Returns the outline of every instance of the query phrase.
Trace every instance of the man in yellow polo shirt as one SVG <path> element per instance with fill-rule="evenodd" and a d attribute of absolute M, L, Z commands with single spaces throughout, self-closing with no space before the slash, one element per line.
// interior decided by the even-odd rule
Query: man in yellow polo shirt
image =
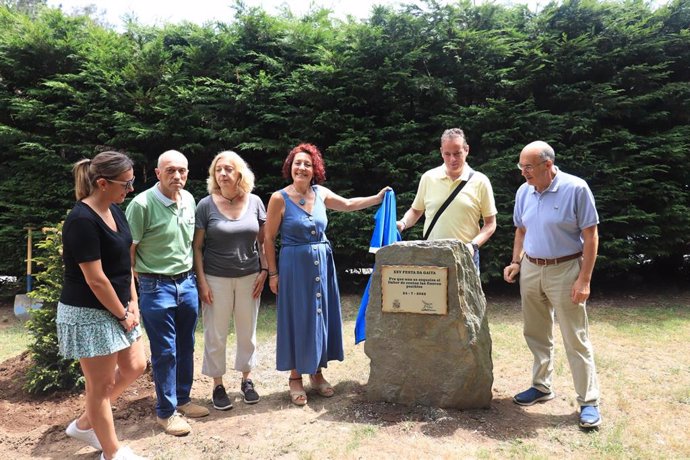
<path fill-rule="evenodd" d="M 479 270 L 479 248 L 489 239 L 496 229 L 496 217 L 497 211 L 490 181 L 485 175 L 472 169 L 466 162 L 469 150 L 463 130 L 459 128 L 452 128 L 445 131 L 441 137 L 441 154 L 444 164 L 424 173 L 421 178 L 416 196 L 410 208 L 397 223 L 398 230 L 402 233 L 405 229 L 412 227 L 424 214 L 425 218 L 424 232 L 426 233 L 435 215 L 454 189 L 466 182 L 462 189 L 438 218 L 427 238 L 433 240 L 450 238 L 459 240 L 466 244 L 473 255 L 475 264 Z"/>

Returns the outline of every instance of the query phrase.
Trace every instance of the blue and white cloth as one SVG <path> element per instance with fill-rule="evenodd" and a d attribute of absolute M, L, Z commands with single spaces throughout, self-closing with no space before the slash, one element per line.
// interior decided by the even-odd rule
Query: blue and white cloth
<path fill-rule="evenodd" d="M 375 227 L 371 239 L 369 252 L 376 253 L 381 247 L 403 240 L 397 229 L 396 200 L 394 191 L 390 190 L 385 193 L 383 201 L 375 216 Z M 362 297 L 358 314 L 355 326 L 355 343 L 357 344 L 365 340 L 366 336 L 366 313 L 369 296 L 369 291 L 373 274 L 370 277 Z"/>

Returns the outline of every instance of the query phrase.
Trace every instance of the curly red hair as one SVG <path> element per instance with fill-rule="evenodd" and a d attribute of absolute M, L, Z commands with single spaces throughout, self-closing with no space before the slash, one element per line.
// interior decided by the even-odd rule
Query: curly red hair
<path fill-rule="evenodd" d="M 320 151 L 315 145 L 307 143 L 301 143 L 290 151 L 284 162 L 282 170 L 283 177 L 286 179 L 292 179 L 291 170 L 294 158 L 299 153 L 307 153 L 311 158 L 313 170 L 312 184 L 321 184 L 326 178 L 325 165 Z"/>

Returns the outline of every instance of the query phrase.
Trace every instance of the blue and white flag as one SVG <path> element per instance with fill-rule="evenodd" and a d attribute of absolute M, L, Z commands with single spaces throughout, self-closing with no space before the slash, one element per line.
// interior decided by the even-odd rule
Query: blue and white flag
<path fill-rule="evenodd" d="M 394 191 L 390 190 L 385 193 L 383 201 L 375 216 L 375 227 L 371 239 L 369 252 L 376 253 L 381 247 L 403 240 L 397 229 L 396 224 L 397 219 L 396 212 L 396 200 Z M 369 291 L 373 274 L 372 272 L 362 297 L 358 314 L 355 326 L 355 343 L 357 344 L 365 340 L 366 336 L 366 313 L 369 296 Z"/>

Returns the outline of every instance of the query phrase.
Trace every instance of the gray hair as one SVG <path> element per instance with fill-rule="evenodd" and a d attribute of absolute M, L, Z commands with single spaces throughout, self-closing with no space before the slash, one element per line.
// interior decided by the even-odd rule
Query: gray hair
<path fill-rule="evenodd" d="M 550 160 L 555 164 L 555 152 L 553 148 L 547 143 L 543 141 L 534 141 L 526 146 L 525 149 L 537 149 L 539 153 L 540 159 L 543 161 Z"/>
<path fill-rule="evenodd" d="M 454 138 L 462 138 L 464 146 L 468 145 L 464 131 L 460 128 L 449 128 L 451 129 L 446 129 L 443 133 L 441 137 L 441 144 L 447 140 Z"/>

